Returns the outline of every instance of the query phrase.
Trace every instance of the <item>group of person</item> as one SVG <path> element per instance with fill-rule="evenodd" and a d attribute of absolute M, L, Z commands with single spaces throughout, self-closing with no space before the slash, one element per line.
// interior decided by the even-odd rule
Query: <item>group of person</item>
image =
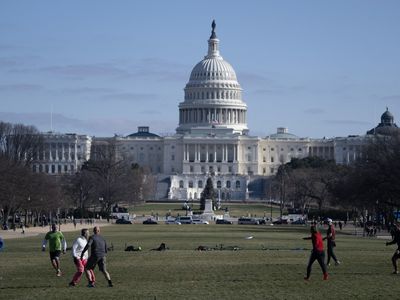
<path fill-rule="evenodd" d="M 76 268 L 76 272 L 68 286 L 76 286 L 80 281 L 84 272 L 88 281 L 88 287 L 95 287 L 96 278 L 94 272 L 94 268 L 98 265 L 99 269 L 106 278 L 109 287 L 113 287 L 110 275 L 106 268 L 106 262 L 107 244 L 104 238 L 100 234 L 100 226 L 95 226 L 93 230 L 93 235 L 89 236 L 89 229 L 81 229 L 81 235 L 74 240 L 72 247 L 72 257 Z M 330 266 L 331 258 L 337 266 L 341 263 L 337 258 L 334 252 L 336 245 L 336 233 L 331 219 L 328 219 L 328 228 L 326 236 L 323 238 L 321 233 L 319 232 L 315 223 L 310 227 L 311 236 L 305 237 L 303 239 L 312 241 L 313 246 L 307 267 L 307 272 L 304 278 L 307 282 L 310 278 L 313 263 L 317 260 L 321 268 L 323 275 L 323 280 L 328 280 L 329 276 L 327 270 L 327 266 Z M 56 224 L 53 224 L 50 231 L 46 234 L 42 244 L 42 251 L 45 251 L 47 241 L 49 241 L 49 250 L 51 263 L 56 272 L 56 276 L 61 276 L 62 274 L 60 267 L 60 258 L 61 252 L 65 253 L 67 248 L 66 240 L 61 232 L 57 230 Z M 386 246 L 394 244 L 397 244 L 397 249 L 392 257 L 392 262 L 394 269 L 393 274 L 398 274 L 397 260 L 400 258 L 400 223 L 397 223 L 393 236 L 392 241 L 386 242 Z M 327 262 L 325 263 L 324 239 L 327 241 Z M 90 246 L 91 251 L 90 258 L 87 252 Z"/>
<path fill-rule="evenodd" d="M 109 287 L 113 287 L 110 275 L 107 270 L 106 265 L 107 244 L 104 238 L 100 234 L 100 226 L 95 226 L 93 230 L 93 235 L 89 236 L 89 229 L 81 229 L 81 235 L 75 239 L 72 245 L 72 256 L 74 264 L 76 268 L 76 272 L 68 285 L 72 287 L 77 285 L 80 281 L 84 272 L 88 282 L 88 287 L 95 287 L 96 278 L 94 272 L 96 265 L 103 274 L 107 281 Z M 53 224 L 50 231 L 46 234 L 42 244 L 42 251 L 45 251 L 48 240 L 49 242 L 49 250 L 51 263 L 56 272 L 56 276 L 60 277 L 62 274 L 60 266 L 60 257 L 61 253 L 66 253 L 67 245 L 63 234 L 57 230 L 56 224 Z M 88 250 L 90 247 L 90 257 L 88 254 Z"/>
<path fill-rule="evenodd" d="M 327 270 L 327 266 L 330 266 L 331 259 L 334 259 L 335 265 L 339 265 L 341 262 L 337 258 L 334 252 L 334 247 L 336 247 L 336 243 L 335 239 L 336 235 L 335 229 L 333 225 L 332 219 L 328 219 L 328 228 L 326 237 L 323 238 L 321 234 L 318 230 L 316 224 L 313 224 L 310 228 L 311 236 L 303 238 L 303 239 L 312 241 L 312 246 L 313 246 L 307 267 L 307 271 L 306 276 L 303 278 L 308 281 L 310 278 L 313 263 L 317 260 L 320 266 L 323 273 L 323 280 L 328 280 L 329 276 Z M 327 240 L 327 251 L 328 255 L 326 265 L 325 262 L 324 240 Z"/>

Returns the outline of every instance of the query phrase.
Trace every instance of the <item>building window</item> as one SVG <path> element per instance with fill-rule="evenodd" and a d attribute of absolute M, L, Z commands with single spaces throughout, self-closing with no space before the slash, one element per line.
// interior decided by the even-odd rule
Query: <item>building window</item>
<path fill-rule="evenodd" d="M 299 148 L 298 151 L 301 152 L 302 152 L 302 148 Z"/>
<path fill-rule="evenodd" d="M 271 148 L 271 151 L 274 151 L 274 148 Z"/>
<path fill-rule="evenodd" d="M 198 182 L 198 188 L 203 188 L 203 182 L 204 181 L 200 180 Z"/>
<path fill-rule="evenodd" d="M 183 180 L 180 180 L 179 183 L 179 188 L 184 188 L 184 184 Z"/>
<path fill-rule="evenodd" d="M 190 187 L 188 188 L 193 188 L 193 181 L 189 181 L 188 186 Z"/>
<path fill-rule="evenodd" d="M 220 189 L 221 187 L 221 181 L 218 180 L 217 183 L 217 188 Z"/>
<path fill-rule="evenodd" d="M 171 167 L 171 172 L 174 173 L 175 172 L 175 168 L 173 167 Z"/>
<path fill-rule="evenodd" d="M 193 173 L 194 171 L 194 167 L 192 166 L 190 166 L 190 173 Z"/>
<path fill-rule="evenodd" d="M 236 183 L 236 189 L 240 189 L 240 185 L 241 185 L 239 180 L 237 180 Z"/>
<path fill-rule="evenodd" d="M 271 163 L 275 162 L 274 161 L 274 157 L 271 157 Z"/>
<path fill-rule="evenodd" d="M 266 168 L 263 168 L 263 174 L 266 174 Z"/>
<path fill-rule="evenodd" d="M 219 165 L 217 168 L 217 172 L 221 172 L 221 169 Z"/>
<path fill-rule="evenodd" d="M 266 148 L 263 148 L 263 151 L 266 151 Z"/>
<path fill-rule="evenodd" d="M 70 167 L 71 173 L 73 173 L 75 168 L 74 169 L 74 165 L 71 165 Z"/>
<path fill-rule="evenodd" d="M 58 173 L 62 173 L 62 166 L 60 165 L 58 165 Z"/>
<path fill-rule="evenodd" d="M 228 172 L 231 173 L 232 173 L 232 167 L 230 165 L 228 168 Z"/>
<path fill-rule="evenodd" d="M 274 170 L 275 172 L 274 168 L 270 168 L 270 173 L 273 174 L 274 174 Z"/>
<path fill-rule="evenodd" d="M 48 173 L 49 173 L 49 165 L 45 165 L 45 172 Z"/>
<path fill-rule="evenodd" d="M 205 173 L 205 167 L 203 166 L 201 166 L 201 172 L 204 173 Z"/>
<path fill-rule="evenodd" d="M 231 182 L 228 180 L 226 183 L 226 188 L 231 188 Z"/>
<path fill-rule="evenodd" d="M 266 162 L 266 157 L 263 157 L 263 162 Z"/>
<path fill-rule="evenodd" d="M 174 161 L 175 159 L 175 155 L 173 153 L 171 156 L 171 160 Z"/>
<path fill-rule="evenodd" d="M 252 158 L 250 154 L 248 154 L 247 157 L 247 161 L 249 161 L 250 162 Z"/>

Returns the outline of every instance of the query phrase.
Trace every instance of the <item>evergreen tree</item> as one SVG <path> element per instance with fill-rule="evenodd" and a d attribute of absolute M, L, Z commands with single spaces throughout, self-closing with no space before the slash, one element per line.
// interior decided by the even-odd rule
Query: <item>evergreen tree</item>
<path fill-rule="evenodd" d="M 206 184 L 206 185 L 202 193 L 201 192 L 200 205 L 200 209 L 203 210 L 205 209 L 205 200 L 207 199 L 211 199 L 213 204 L 212 204 L 214 208 L 215 204 L 215 192 L 213 187 L 213 183 L 211 178 L 208 178 Z"/>

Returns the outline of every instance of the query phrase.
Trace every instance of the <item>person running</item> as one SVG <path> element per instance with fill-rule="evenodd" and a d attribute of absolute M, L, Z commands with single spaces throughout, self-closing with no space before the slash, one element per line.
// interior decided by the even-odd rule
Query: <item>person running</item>
<path fill-rule="evenodd" d="M 337 259 L 335 254 L 334 253 L 333 248 L 336 247 L 335 237 L 336 235 L 335 229 L 332 223 L 333 223 L 331 218 L 330 220 L 328 217 L 328 225 L 327 236 L 323 239 L 326 240 L 327 240 L 327 252 L 328 256 L 327 261 L 327 266 L 330 266 L 330 262 L 331 258 L 335 261 L 335 265 L 339 265 L 341 262 Z"/>
<path fill-rule="evenodd" d="M 87 263 L 88 255 L 87 253 L 84 254 L 82 260 L 81 257 L 82 251 L 85 247 L 87 243 L 87 241 L 89 237 L 89 230 L 87 229 L 82 229 L 81 232 L 81 236 L 77 237 L 72 246 L 72 254 L 73 260 L 77 270 L 68 286 L 76 286 L 79 282 L 80 281 L 84 271 L 84 269 Z M 92 282 L 95 282 L 95 276 L 93 270 L 90 270 L 90 277 Z"/>
<path fill-rule="evenodd" d="M 56 271 L 56 276 L 60 277 L 62 275 L 60 267 L 60 259 L 61 251 L 65 254 L 67 246 L 66 241 L 63 235 L 60 231 L 57 230 L 57 226 L 56 224 L 52 224 L 51 229 L 46 235 L 43 241 L 42 246 L 42 251 L 45 251 L 47 241 L 49 241 L 49 247 L 50 259 L 53 267 Z"/>
<path fill-rule="evenodd" d="M 394 274 L 398 274 L 397 261 L 400 257 L 400 224 L 398 223 L 397 223 L 395 228 L 396 228 L 393 232 L 393 234 L 392 241 L 388 242 L 386 242 L 386 246 L 394 244 L 398 243 L 397 244 L 397 248 L 392 257 L 392 262 L 394 269 L 393 275 Z"/>
<path fill-rule="evenodd" d="M 307 240 L 312 240 L 313 249 L 312 249 L 307 268 L 307 273 L 306 277 L 304 277 L 305 280 L 309 280 L 311 273 L 313 263 L 317 260 L 320 266 L 323 273 L 323 280 L 328 280 L 328 274 L 326 268 L 326 266 L 324 260 L 325 256 L 322 235 L 318 231 L 315 225 L 312 225 L 310 229 L 311 235 L 310 237 L 306 237 L 302 239 Z"/>
<path fill-rule="evenodd" d="M 88 287 L 95 287 L 95 283 L 91 277 L 91 270 L 92 272 L 97 264 L 100 270 L 108 282 L 108 287 L 113 287 L 113 285 L 109 274 L 106 268 L 106 261 L 107 245 L 105 240 L 100 234 L 100 227 L 95 226 L 93 230 L 93 235 L 89 239 L 88 243 L 82 251 L 81 259 L 90 246 L 91 249 L 90 256 L 86 265 L 85 269 L 85 273 L 88 280 Z"/>

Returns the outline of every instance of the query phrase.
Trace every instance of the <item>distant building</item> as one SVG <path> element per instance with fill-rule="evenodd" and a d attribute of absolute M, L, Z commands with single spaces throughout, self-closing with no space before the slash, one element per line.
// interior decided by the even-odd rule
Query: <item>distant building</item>
<path fill-rule="evenodd" d="M 162 137 L 150 132 L 149 126 L 140 126 L 137 132 L 129 135 L 100 138 L 77 135 L 63 135 L 45 134 L 46 146 L 34 167 L 38 171 L 54 174 L 70 173 L 76 171 L 90 155 L 94 160 L 102 148 L 111 144 L 115 145 L 115 154 L 117 159 L 126 159 L 131 163 L 136 163 L 158 176 L 156 199 L 197 200 L 204 188 L 207 178 L 211 177 L 221 200 L 246 200 L 250 198 L 260 198 L 264 196 L 260 179 L 275 175 L 279 167 L 295 158 L 302 158 L 313 156 L 334 160 L 339 164 L 349 164 L 357 160 L 362 152 L 362 148 L 374 134 L 387 134 L 399 131 L 388 109 L 382 116 L 380 124 L 365 135 L 322 139 L 301 138 L 291 133 L 284 127 L 279 127 L 276 133 L 265 137 L 250 136 L 247 124 L 247 106 L 242 97 L 242 90 L 232 66 L 221 57 L 219 50 L 219 42 L 214 26 L 208 42 L 208 53 L 193 69 L 184 90 L 184 99 L 179 105 L 179 118 L 175 136 Z"/>

